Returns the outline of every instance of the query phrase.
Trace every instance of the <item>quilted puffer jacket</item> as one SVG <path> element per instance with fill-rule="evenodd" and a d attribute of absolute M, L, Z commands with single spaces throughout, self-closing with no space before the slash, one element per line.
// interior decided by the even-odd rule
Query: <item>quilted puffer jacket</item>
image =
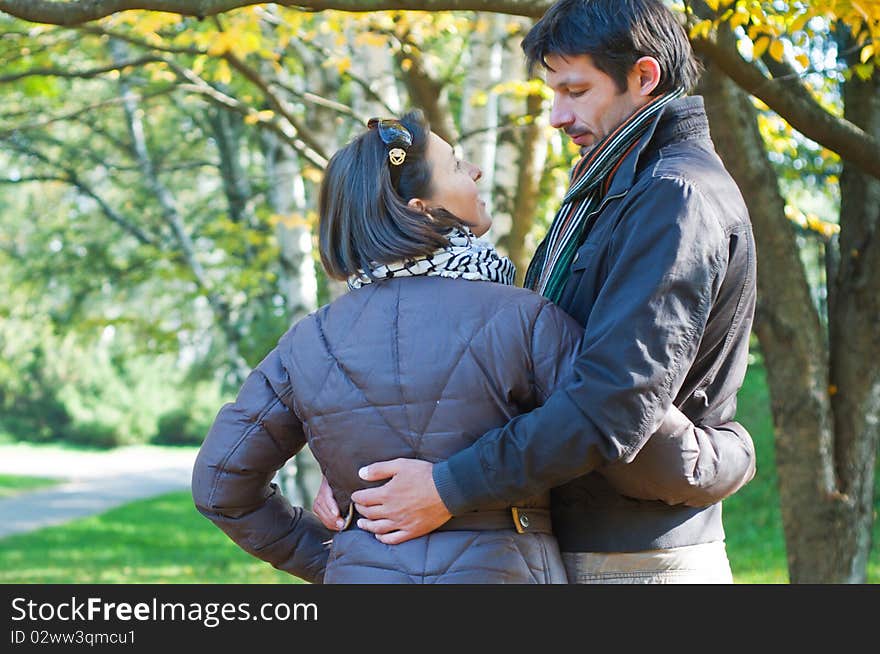
<path fill-rule="evenodd" d="M 541 404 L 569 369 L 583 331 L 573 319 L 534 292 L 493 283 L 436 277 L 386 279 L 348 293 L 295 324 L 246 380 L 235 401 L 222 407 L 200 450 L 193 473 L 192 490 L 197 508 L 247 551 L 278 568 L 315 583 L 566 583 L 556 539 L 546 530 L 518 532 L 514 520 L 484 529 L 470 529 L 481 520 L 390 547 L 353 525 L 339 533 L 327 531 L 309 511 L 290 505 L 271 481 L 276 471 L 308 442 L 344 515 L 353 492 L 370 484 L 358 478 L 357 469 L 369 463 L 403 456 L 440 462 L 488 431 Z M 549 508 L 549 494 L 516 502 L 522 511 Z M 508 505 L 482 507 L 489 516 L 512 515 Z"/>

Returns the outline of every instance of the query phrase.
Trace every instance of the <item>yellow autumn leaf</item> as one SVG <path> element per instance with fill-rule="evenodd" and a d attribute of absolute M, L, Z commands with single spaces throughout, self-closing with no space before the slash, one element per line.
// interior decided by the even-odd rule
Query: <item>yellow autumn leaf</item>
<path fill-rule="evenodd" d="M 200 76 L 202 73 L 207 62 L 208 58 L 206 55 L 200 55 L 195 58 L 193 62 L 192 71 L 195 75 Z"/>
<path fill-rule="evenodd" d="M 305 216 L 299 213 L 293 213 L 289 214 L 272 214 L 269 219 L 270 226 L 282 226 L 286 228 L 291 229 L 298 227 L 308 227 L 310 224 L 307 216 Z"/>
<path fill-rule="evenodd" d="M 746 11 L 740 11 L 738 8 L 737 10 L 730 19 L 729 23 L 732 30 L 734 30 L 738 27 L 745 25 L 749 21 L 750 17 L 749 13 Z"/>
<path fill-rule="evenodd" d="M 713 24 L 713 20 L 703 20 L 696 24 L 691 29 L 690 34 L 691 38 L 706 38 L 708 36 Z"/>
<path fill-rule="evenodd" d="M 866 81 L 871 78 L 874 70 L 874 67 L 872 63 L 861 63 L 854 66 L 854 70 L 856 74 L 861 80 Z"/>
<path fill-rule="evenodd" d="M 228 64 L 225 59 L 218 62 L 217 69 L 215 75 L 215 79 L 221 83 L 225 84 L 229 84 L 232 80 L 232 76 L 231 71 Z"/>
<path fill-rule="evenodd" d="M 792 22 L 790 26 L 789 31 L 791 33 L 802 31 L 810 19 L 813 17 L 811 13 L 807 12 L 799 16 Z"/>
<path fill-rule="evenodd" d="M 360 32 L 355 38 L 353 43 L 357 46 L 364 46 L 383 47 L 387 45 L 387 37 L 371 31 Z"/>
<path fill-rule="evenodd" d="M 309 166 L 303 169 L 302 173 L 302 177 L 307 180 L 315 184 L 320 183 L 323 177 L 323 172 L 317 168 Z"/>
<path fill-rule="evenodd" d="M 219 56 L 229 51 L 234 43 L 230 36 L 230 34 L 226 32 L 222 32 L 215 35 L 215 38 L 210 41 L 207 52 L 211 56 Z"/>
<path fill-rule="evenodd" d="M 256 112 L 252 112 L 245 117 L 244 122 L 249 125 L 253 125 L 259 122 L 264 122 L 272 119 L 275 115 L 272 110 L 263 110 Z"/>
<path fill-rule="evenodd" d="M 873 44 L 869 44 L 862 48 L 860 55 L 860 59 L 861 63 L 865 63 L 874 56 L 874 48 Z"/>
<path fill-rule="evenodd" d="M 779 40 L 773 40 L 769 46 L 769 52 L 771 57 L 775 60 L 779 62 L 783 62 L 784 52 L 785 51 L 783 42 Z"/>
<path fill-rule="evenodd" d="M 488 101 L 488 94 L 482 91 L 481 91 L 474 94 L 471 99 L 471 105 L 476 107 L 485 106 Z"/>
<path fill-rule="evenodd" d="M 336 62 L 336 67 L 338 74 L 342 75 L 349 71 L 352 66 L 352 62 L 351 57 L 347 56 L 340 59 Z"/>
<path fill-rule="evenodd" d="M 762 57 L 766 51 L 770 44 L 770 38 L 766 35 L 761 37 L 754 43 L 753 50 L 753 59 L 756 60 Z"/>
<path fill-rule="evenodd" d="M 795 60 L 805 69 L 810 67 L 811 63 L 809 57 L 805 54 L 802 53 L 795 56 Z"/>

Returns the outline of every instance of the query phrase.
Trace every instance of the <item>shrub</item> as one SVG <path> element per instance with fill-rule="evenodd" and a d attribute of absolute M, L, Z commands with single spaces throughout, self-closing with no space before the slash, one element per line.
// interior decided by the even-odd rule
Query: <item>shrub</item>
<path fill-rule="evenodd" d="M 165 445 L 201 445 L 211 424 L 204 425 L 204 420 L 200 420 L 185 409 L 177 408 L 161 415 L 158 421 L 156 435 L 151 439 L 154 444 Z"/>
<path fill-rule="evenodd" d="M 115 426 L 98 421 L 76 422 L 67 428 L 63 435 L 63 441 L 96 448 L 108 449 L 127 444 L 128 440 L 118 430 Z"/>

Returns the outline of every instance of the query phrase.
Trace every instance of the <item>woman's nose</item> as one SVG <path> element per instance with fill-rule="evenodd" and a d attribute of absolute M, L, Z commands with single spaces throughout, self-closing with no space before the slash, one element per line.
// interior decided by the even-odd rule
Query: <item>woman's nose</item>
<path fill-rule="evenodd" d="M 471 177 L 475 182 L 482 178 L 482 171 L 476 164 L 469 163 L 471 170 Z"/>

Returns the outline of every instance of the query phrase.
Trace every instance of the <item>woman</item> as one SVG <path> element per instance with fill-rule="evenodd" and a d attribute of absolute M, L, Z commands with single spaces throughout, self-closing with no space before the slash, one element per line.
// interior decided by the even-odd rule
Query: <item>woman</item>
<path fill-rule="evenodd" d="M 490 429 L 540 404 L 562 379 L 577 350 L 581 329 L 576 322 L 536 293 L 513 287 L 513 265 L 478 238 L 492 223 L 476 189 L 481 170 L 457 158 L 451 146 L 430 131 L 420 113 L 411 113 L 399 120 L 370 120 L 369 129 L 335 154 L 328 164 L 320 195 L 320 255 L 328 275 L 348 281 L 352 291 L 296 323 L 246 380 L 235 402 L 222 407 L 198 455 L 193 474 L 193 493 L 197 508 L 249 553 L 310 582 L 334 583 L 566 583 L 564 568 L 550 526 L 547 494 L 453 518 L 437 532 L 390 547 L 357 527 L 350 494 L 365 485 L 356 472 L 368 462 L 402 457 L 443 460 Z M 270 481 L 281 466 L 308 443 L 346 520 L 341 532 L 329 532 L 311 512 L 290 505 Z"/>

